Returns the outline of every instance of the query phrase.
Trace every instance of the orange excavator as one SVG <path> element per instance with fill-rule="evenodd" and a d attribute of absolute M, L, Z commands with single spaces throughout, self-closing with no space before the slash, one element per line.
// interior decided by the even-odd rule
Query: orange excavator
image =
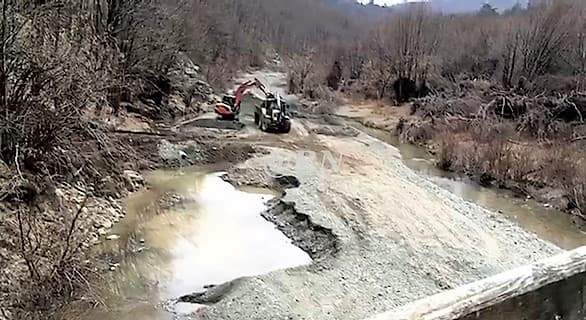
<path fill-rule="evenodd" d="M 234 95 L 226 95 L 222 98 L 222 102 L 218 103 L 214 108 L 215 112 L 221 120 L 238 120 L 241 104 L 245 93 L 251 88 L 256 87 L 260 89 L 267 97 L 269 94 L 266 89 L 265 85 L 256 78 L 254 80 L 250 80 L 240 85 L 236 90 Z"/>

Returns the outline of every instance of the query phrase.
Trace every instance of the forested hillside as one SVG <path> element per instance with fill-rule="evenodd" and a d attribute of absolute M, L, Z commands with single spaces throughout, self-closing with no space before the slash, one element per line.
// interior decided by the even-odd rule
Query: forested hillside
<path fill-rule="evenodd" d="M 437 9 L 443 12 L 448 13 L 468 13 L 476 11 L 479 8 L 486 3 L 487 3 L 501 11 L 508 9 L 518 4 L 526 8 L 528 1 L 526 0 L 494 0 L 490 1 L 480 0 L 463 1 L 453 0 L 433 0 L 433 6 Z"/>

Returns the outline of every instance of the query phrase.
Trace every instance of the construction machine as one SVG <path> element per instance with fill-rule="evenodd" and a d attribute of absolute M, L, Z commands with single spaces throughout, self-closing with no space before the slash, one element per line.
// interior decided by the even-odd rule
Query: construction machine
<path fill-rule="evenodd" d="M 268 93 L 265 87 L 259 80 L 255 78 L 240 85 L 236 90 L 234 95 L 224 95 L 221 102 L 217 104 L 214 109 L 216 113 L 221 120 L 238 120 L 241 104 L 245 94 L 250 88 L 256 87 L 260 89 L 267 97 Z"/>
<path fill-rule="evenodd" d="M 291 116 L 287 102 L 278 94 L 268 93 L 266 98 L 259 104 L 255 106 L 254 119 L 255 123 L 261 131 L 268 132 L 289 133 L 291 129 Z"/>
<path fill-rule="evenodd" d="M 268 91 L 262 82 L 255 78 L 240 85 L 236 90 L 235 95 L 226 95 L 222 98 L 222 102 L 217 104 L 215 108 L 215 112 L 221 120 L 238 120 L 242 101 L 246 92 L 253 87 L 257 87 L 265 96 L 260 103 L 255 106 L 254 117 L 255 123 L 263 132 L 269 132 L 288 133 L 291 128 L 291 115 L 289 111 L 289 106 L 285 100 L 279 95 Z"/>

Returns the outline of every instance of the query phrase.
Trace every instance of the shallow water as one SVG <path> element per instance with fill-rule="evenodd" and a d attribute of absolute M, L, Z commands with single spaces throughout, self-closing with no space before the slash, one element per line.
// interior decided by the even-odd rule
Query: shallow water
<path fill-rule="evenodd" d="M 253 193 L 238 190 L 215 174 L 204 174 L 200 172 L 186 172 L 158 171 L 150 177 L 151 184 L 155 186 L 153 190 L 138 195 L 129 201 L 129 214 L 112 232 L 121 236 L 119 240 L 106 242 L 103 251 L 119 251 L 123 258 L 105 289 L 105 295 L 111 311 L 85 318 L 102 319 L 170 319 L 173 315 L 197 312 L 198 306 L 180 303 L 170 305 L 170 312 L 160 311 L 160 306 L 165 302 L 187 294 L 205 291 L 204 287 L 221 284 L 242 277 L 259 275 L 273 271 L 312 263 L 310 257 L 304 252 L 292 244 L 290 240 L 270 223 L 263 219 L 260 214 L 266 207 L 266 202 L 275 196 L 266 190 L 257 190 Z M 163 192 L 171 190 L 181 195 L 181 202 L 170 209 L 156 208 L 155 202 Z M 130 243 L 143 248 L 133 253 L 122 250 Z"/>
<path fill-rule="evenodd" d="M 540 238 L 553 243 L 563 249 L 570 250 L 586 245 L 586 234 L 574 223 L 571 215 L 552 208 L 548 208 L 534 200 L 517 197 L 509 190 L 484 187 L 457 173 L 443 171 L 435 165 L 433 156 L 424 149 L 413 145 L 400 143 L 398 138 L 385 131 L 369 128 L 353 123 L 352 125 L 357 127 L 364 132 L 399 149 L 403 163 L 416 172 L 426 177 L 441 187 L 450 191 L 466 200 L 506 216 L 517 223 L 526 230 L 535 234 Z"/>

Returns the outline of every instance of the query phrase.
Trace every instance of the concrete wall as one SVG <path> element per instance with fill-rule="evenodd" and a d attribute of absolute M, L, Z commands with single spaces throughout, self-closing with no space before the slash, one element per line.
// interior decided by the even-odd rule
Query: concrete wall
<path fill-rule="evenodd" d="M 584 291 L 586 283 L 586 274 L 581 273 L 561 281 L 550 284 L 531 292 L 510 299 L 483 310 L 461 318 L 459 320 L 510 320 L 514 319 L 525 320 L 582 320 L 586 319 L 586 299 L 584 295 Z"/>
<path fill-rule="evenodd" d="M 586 320 L 586 246 L 544 260 L 531 265 L 524 266 L 513 270 L 419 300 L 393 310 L 371 317 L 370 320 Z"/>

